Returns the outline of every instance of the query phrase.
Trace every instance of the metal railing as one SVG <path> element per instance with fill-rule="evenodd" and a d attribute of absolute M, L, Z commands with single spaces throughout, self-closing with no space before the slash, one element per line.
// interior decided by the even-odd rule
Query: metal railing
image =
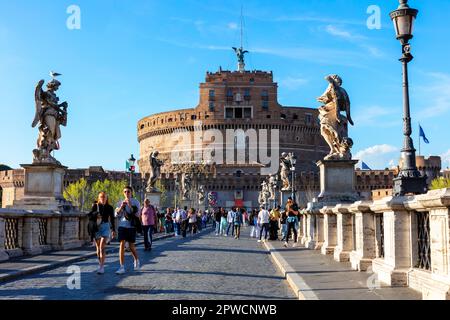
<path fill-rule="evenodd" d="M 430 221 L 428 212 L 416 212 L 417 222 L 417 241 L 418 257 L 417 262 L 415 267 L 421 269 L 427 270 L 431 270 L 431 258 L 430 235 Z"/>
<path fill-rule="evenodd" d="M 11 250 L 19 248 L 19 232 L 18 228 L 19 224 L 19 219 L 12 218 L 9 218 L 5 219 L 5 243 L 4 245 L 6 250 Z"/>

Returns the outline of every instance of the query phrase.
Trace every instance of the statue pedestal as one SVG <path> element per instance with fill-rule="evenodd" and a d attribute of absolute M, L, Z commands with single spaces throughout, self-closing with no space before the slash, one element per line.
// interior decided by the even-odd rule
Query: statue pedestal
<path fill-rule="evenodd" d="M 25 170 L 24 198 L 18 201 L 14 201 L 12 207 L 30 210 L 43 210 L 64 211 L 68 211 L 72 209 L 72 205 L 64 200 L 63 193 L 64 183 L 63 185 L 65 171 L 68 167 L 56 164 L 28 164 L 24 165 L 21 165 Z"/>
<path fill-rule="evenodd" d="M 359 200 L 359 197 L 355 190 L 355 166 L 358 160 L 322 160 L 316 163 L 320 170 L 320 193 L 318 197 L 318 202 L 331 203 L 354 202 Z"/>
<path fill-rule="evenodd" d="M 162 193 L 160 192 L 155 191 L 153 192 L 146 192 L 145 195 L 145 199 L 149 199 L 150 200 L 150 204 L 154 206 L 154 207 L 161 208 L 161 197 Z"/>

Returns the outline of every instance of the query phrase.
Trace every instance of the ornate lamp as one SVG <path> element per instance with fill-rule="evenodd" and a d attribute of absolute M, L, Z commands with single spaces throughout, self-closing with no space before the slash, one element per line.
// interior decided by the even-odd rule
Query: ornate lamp
<path fill-rule="evenodd" d="M 397 10 L 390 13 L 390 16 L 393 21 L 396 33 L 396 37 L 401 43 L 403 45 L 408 44 L 409 40 L 413 38 L 413 26 L 418 13 L 417 9 L 410 8 L 408 4 L 407 5 L 408 0 L 399 0 L 400 4 Z"/>
<path fill-rule="evenodd" d="M 418 194 L 425 193 L 427 189 L 426 180 L 426 176 L 423 176 L 417 169 L 415 155 L 415 150 L 411 136 L 412 131 L 411 126 L 411 121 L 409 95 L 408 64 L 413 58 L 410 45 L 409 40 L 413 38 L 412 32 L 414 23 L 418 13 L 418 10 L 409 7 L 406 0 L 399 0 L 400 5 L 396 10 L 390 13 L 390 16 L 393 21 L 396 33 L 396 38 L 402 43 L 402 57 L 400 58 L 403 68 L 403 128 L 404 140 L 403 147 L 401 151 L 402 163 L 402 167 L 398 175 L 394 180 L 394 196 L 402 196 L 408 194 Z"/>

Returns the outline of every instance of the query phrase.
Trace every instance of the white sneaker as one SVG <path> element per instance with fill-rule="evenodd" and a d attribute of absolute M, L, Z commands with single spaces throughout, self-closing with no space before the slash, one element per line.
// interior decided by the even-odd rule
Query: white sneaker
<path fill-rule="evenodd" d="M 125 273 L 125 269 L 124 266 L 120 266 L 120 267 L 116 272 L 116 274 L 120 275 Z"/>
<path fill-rule="evenodd" d="M 223 236 L 227 237 L 229 235 L 226 234 Z"/>
<path fill-rule="evenodd" d="M 284 242 L 284 247 L 287 247 L 288 245 L 288 243 L 286 242 Z"/>
<path fill-rule="evenodd" d="M 256 241 L 259 243 L 260 243 L 263 241 L 261 240 Z"/>
<path fill-rule="evenodd" d="M 292 247 L 296 247 L 298 245 L 294 242 L 292 246 Z"/>
<path fill-rule="evenodd" d="M 214 235 L 218 236 L 220 234 L 217 233 Z"/>
<path fill-rule="evenodd" d="M 139 271 L 141 267 L 139 259 L 138 261 L 137 259 L 134 263 L 134 269 L 135 271 Z"/>
<path fill-rule="evenodd" d="M 97 274 L 104 274 L 104 267 L 100 267 L 97 271 Z"/>

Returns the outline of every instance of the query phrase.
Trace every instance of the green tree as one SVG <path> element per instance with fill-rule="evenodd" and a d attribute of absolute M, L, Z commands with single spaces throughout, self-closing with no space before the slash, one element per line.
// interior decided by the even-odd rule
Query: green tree
<path fill-rule="evenodd" d="M 109 203 L 114 207 L 115 207 L 118 201 L 123 197 L 122 193 L 123 189 L 126 185 L 126 181 L 112 181 L 107 179 L 103 181 L 99 180 L 89 185 L 86 180 L 83 178 L 76 182 L 68 185 L 63 194 L 64 198 L 74 204 L 82 211 L 90 211 L 92 205 L 97 199 L 99 193 L 103 191 L 107 194 Z"/>
<path fill-rule="evenodd" d="M 63 193 L 64 198 L 69 201 L 74 205 L 78 207 L 80 211 L 86 211 L 86 204 L 89 204 L 89 187 L 86 179 L 82 178 L 80 180 L 74 183 L 69 184 L 66 188 Z"/>
<path fill-rule="evenodd" d="M 449 178 L 440 177 L 433 180 L 432 180 L 430 188 L 432 190 L 447 188 L 450 188 L 450 178 Z"/>

